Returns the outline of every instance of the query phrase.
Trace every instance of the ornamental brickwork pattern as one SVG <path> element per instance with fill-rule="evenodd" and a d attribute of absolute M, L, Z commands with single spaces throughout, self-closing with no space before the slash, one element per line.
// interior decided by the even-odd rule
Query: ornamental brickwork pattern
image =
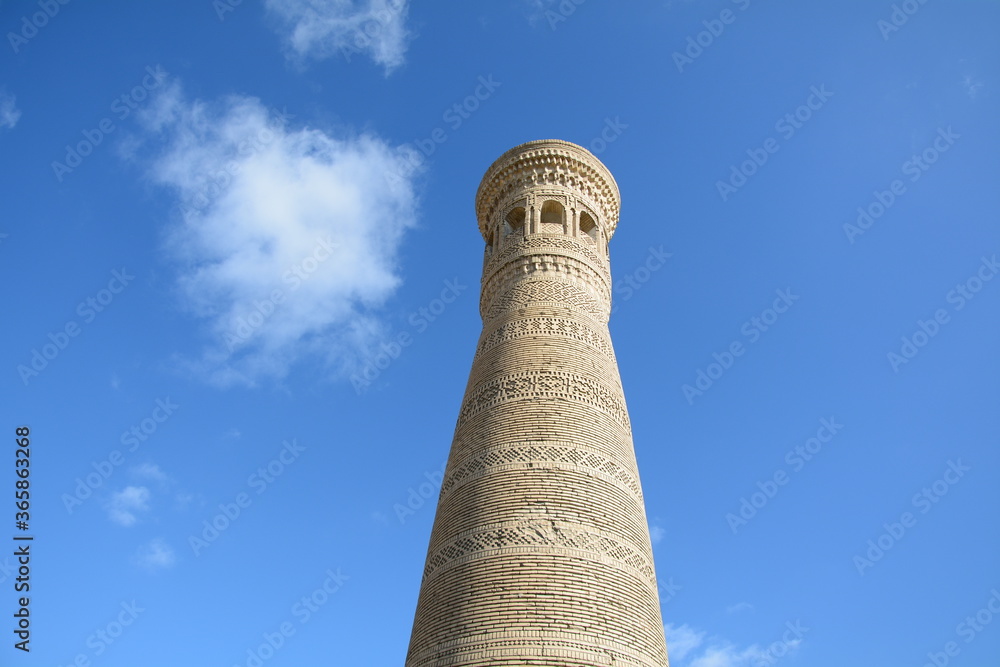
<path fill-rule="evenodd" d="M 439 496 L 406 663 L 407 667 L 526 665 L 558 667 L 603 665 L 661 667 L 668 665 L 649 535 L 626 404 L 607 325 L 611 303 L 611 278 L 606 245 L 618 223 L 619 193 L 611 173 L 587 150 L 560 140 L 521 144 L 500 157 L 487 172 L 477 194 L 476 207 L 480 230 L 486 242 L 480 308 L 483 324 Z"/>

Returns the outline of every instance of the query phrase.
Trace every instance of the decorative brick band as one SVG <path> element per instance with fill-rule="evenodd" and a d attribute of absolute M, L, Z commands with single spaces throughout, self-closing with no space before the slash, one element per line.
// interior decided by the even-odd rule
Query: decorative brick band
<path fill-rule="evenodd" d="M 569 283 L 553 280 L 527 280 L 518 283 L 493 300 L 483 317 L 485 323 L 505 313 L 529 306 L 547 305 L 556 306 L 571 306 L 579 310 L 602 324 L 607 322 L 610 308 L 610 304 L 604 302 L 593 292 Z"/>
<path fill-rule="evenodd" d="M 613 363 L 616 363 L 615 353 L 609 339 L 604 335 L 577 319 L 543 316 L 519 318 L 505 322 L 494 329 L 487 335 L 481 338 L 476 351 L 476 357 L 486 353 L 498 345 L 525 337 L 546 336 L 564 337 L 580 341 L 597 350 Z"/>
<path fill-rule="evenodd" d="M 518 468 L 569 467 L 583 469 L 634 494 L 638 501 L 642 503 L 642 491 L 637 478 L 631 472 L 608 457 L 597 452 L 585 449 L 574 443 L 529 441 L 509 444 L 478 452 L 459 464 L 443 481 L 439 499 L 439 505 L 449 493 L 467 483 L 490 473 Z"/>
<path fill-rule="evenodd" d="M 586 376 L 557 371 L 535 370 L 506 375 L 483 382 L 470 391 L 460 411 L 456 430 L 460 429 L 467 420 L 487 409 L 493 408 L 507 402 L 535 398 L 556 398 L 563 401 L 582 402 L 611 416 L 631 436 L 631 427 L 625 404 L 620 392 Z"/>
<path fill-rule="evenodd" d="M 617 540 L 584 527 L 548 522 L 538 519 L 494 524 L 459 534 L 449 543 L 427 558 L 422 581 L 424 585 L 437 573 L 470 561 L 501 554 L 546 552 L 552 554 L 593 559 L 631 572 L 647 581 L 655 588 L 655 574 L 652 564 L 640 551 Z"/>
<path fill-rule="evenodd" d="M 596 269 L 608 275 L 610 270 L 607 261 L 601 258 L 593 247 L 563 235 L 549 235 L 535 234 L 510 243 L 490 258 L 483 272 L 484 280 L 489 278 L 504 264 L 515 257 L 537 253 L 562 254 L 589 262 Z"/>
<path fill-rule="evenodd" d="M 501 268 L 491 277 L 483 282 L 480 301 L 480 311 L 484 318 L 487 312 L 493 312 L 489 305 L 506 292 L 519 288 L 530 282 L 549 281 L 569 284 L 587 293 L 593 294 L 592 299 L 599 303 L 602 312 L 610 309 L 611 291 L 610 280 L 606 280 L 590 264 L 574 257 L 554 254 L 519 255 Z"/>

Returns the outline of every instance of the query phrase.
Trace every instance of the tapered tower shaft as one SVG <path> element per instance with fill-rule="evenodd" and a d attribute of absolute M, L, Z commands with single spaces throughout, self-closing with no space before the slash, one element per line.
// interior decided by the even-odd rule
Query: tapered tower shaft
<path fill-rule="evenodd" d="M 650 542 L 627 410 L 607 325 L 610 309 L 611 281 L 607 244 L 618 223 L 619 192 L 612 175 L 597 158 L 581 147 L 562 141 L 537 141 L 517 146 L 500 157 L 486 172 L 476 197 L 476 215 L 486 245 L 480 305 L 483 327 L 460 412 L 437 507 L 406 664 L 410 667 L 533 665 L 556 667 L 575 665 L 665 666 L 667 658 Z"/>

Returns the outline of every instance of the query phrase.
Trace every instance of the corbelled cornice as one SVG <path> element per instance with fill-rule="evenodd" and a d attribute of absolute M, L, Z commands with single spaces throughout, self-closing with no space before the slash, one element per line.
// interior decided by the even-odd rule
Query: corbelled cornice
<path fill-rule="evenodd" d="M 511 187 L 520 184 L 524 187 L 557 185 L 576 190 L 599 207 L 608 239 L 613 235 L 619 219 L 620 195 L 617 183 L 610 172 L 597 157 L 581 146 L 563 140 L 540 140 L 521 144 L 505 152 L 486 171 L 476 194 L 476 211 L 480 232 L 487 239 L 490 222 L 497 207 L 502 204 Z"/>

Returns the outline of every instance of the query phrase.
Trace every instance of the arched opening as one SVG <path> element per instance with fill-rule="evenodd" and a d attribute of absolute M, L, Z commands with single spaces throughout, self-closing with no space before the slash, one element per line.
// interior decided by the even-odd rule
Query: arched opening
<path fill-rule="evenodd" d="M 565 233 L 564 223 L 565 217 L 565 210 L 562 204 L 554 200 L 544 201 L 541 211 L 540 224 L 540 231 L 543 233 Z"/>
<path fill-rule="evenodd" d="M 505 235 L 514 234 L 523 235 L 526 216 L 526 211 L 524 207 L 516 207 L 507 214 L 505 221 Z"/>
<path fill-rule="evenodd" d="M 591 241 L 595 243 L 598 241 L 598 227 L 592 216 L 586 212 L 582 212 L 580 215 L 580 230 L 583 235 Z"/>

